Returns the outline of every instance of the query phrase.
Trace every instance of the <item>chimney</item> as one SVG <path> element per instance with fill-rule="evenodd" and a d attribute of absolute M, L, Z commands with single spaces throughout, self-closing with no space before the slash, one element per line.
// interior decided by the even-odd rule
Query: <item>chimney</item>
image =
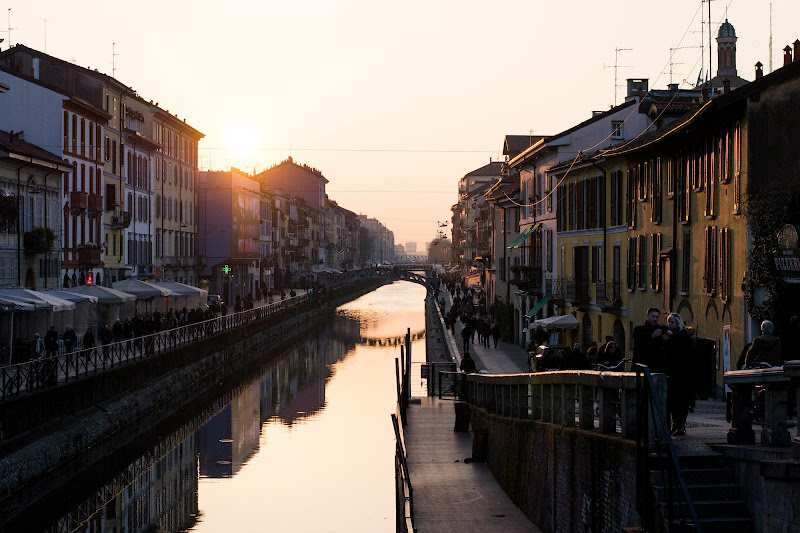
<path fill-rule="evenodd" d="M 731 88 L 730 80 L 728 78 L 724 78 L 726 79 L 723 79 L 723 94 L 726 94 L 730 92 Z"/>
<path fill-rule="evenodd" d="M 671 84 L 668 84 L 668 90 L 671 91 L 678 91 L 679 89 L 679 84 L 675 83 Z"/>
<path fill-rule="evenodd" d="M 708 87 L 707 85 L 703 85 L 701 92 L 702 96 L 702 103 L 706 103 L 710 100 L 709 95 Z"/>
<path fill-rule="evenodd" d="M 791 48 L 788 44 L 784 49 L 785 54 L 784 55 L 784 66 L 785 66 L 789 65 L 792 61 L 792 50 Z"/>
<path fill-rule="evenodd" d="M 763 66 L 761 62 L 760 61 L 755 64 L 756 69 L 755 76 L 755 80 L 761 79 L 763 76 Z"/>
<path fill-rule="evenodd" d="M 796 61 L 800 60 L 800 39 L 796 39 L 794 43 L 793 42 L 794 48 L 794 61 Z"/>

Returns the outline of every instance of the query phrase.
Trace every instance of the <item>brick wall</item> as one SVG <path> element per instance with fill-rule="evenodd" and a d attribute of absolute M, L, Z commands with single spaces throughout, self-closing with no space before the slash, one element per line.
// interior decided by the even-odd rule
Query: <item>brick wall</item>
<path fill-rule="evenodd" d="M 489 468 L 501 486 L 519 508 L 545 533 L 590 532 L 594 533 L 619 532 L 623 527 L 641 525 L 635 506 L 636 468 L 634 442 L 614 437 L 538 422 L 511 419 L 489 415 L 483 410 L 472 407 L 471 412 L 474 435 L 479 439 L 486 435 L 486 456 Z"/>

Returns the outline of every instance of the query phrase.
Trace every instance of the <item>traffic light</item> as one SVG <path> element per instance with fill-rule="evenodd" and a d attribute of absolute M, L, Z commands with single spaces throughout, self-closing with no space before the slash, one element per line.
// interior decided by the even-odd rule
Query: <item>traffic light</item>
<path fill-rule="evenodd" d="M 94 284 L 94 272 L 90 271 L 86 273 L 86 284 Z"/>

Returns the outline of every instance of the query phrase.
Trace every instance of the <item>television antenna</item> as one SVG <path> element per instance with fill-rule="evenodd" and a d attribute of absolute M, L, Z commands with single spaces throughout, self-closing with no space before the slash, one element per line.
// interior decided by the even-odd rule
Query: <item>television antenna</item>
<path fill-rule="evenodd" d="M 631 51 L 634 49 L 625 48 L 621 48 L 617 47 L 615 50 L 615 62 L 613 66 L 614 70 L 614 105 L 616 108 L 617 102 L 617 88 L 619 87 L 618 82 L 618 68 L 631 68 L 631 66 L 623 65 L 619 65 L 618 58 L 619 52 L 624 51 Z M 604 65 L 604 68 L 612 68 L 612 66 L 608 65 Z"/>

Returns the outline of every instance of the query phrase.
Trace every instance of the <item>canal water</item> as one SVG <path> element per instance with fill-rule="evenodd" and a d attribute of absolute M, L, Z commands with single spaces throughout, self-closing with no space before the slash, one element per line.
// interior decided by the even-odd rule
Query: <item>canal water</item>
<path fill-rule="evenodd" d="M 399 358 L 403 335 L 410 329 L 412 336 L 412 390 L 423 396 L 426 384 L 419 378 L 419 362 L 425 362 L 424 287 L 408 282 L 393 282 L 338 308 L 320 325 L 268 358 L 259 373 L 200 412 L 182 413 L 184 420 L 157 443 L 135 452 L 126 467 L 102 473 L 102 483 L 87 487 L 82 483 L 70 490 L 72 507 L 46 519 L 46 529 L 54 531 L 130 532 L 141 531 L 187 531 L 199 533 L 226 531 L 349 532 L 395 531 L 394 434 L 390 416 L 397 408 L 395 358 Z M 39 521 L 46 509 L 59 509 L 45 498 L 36 506 Z"/>

